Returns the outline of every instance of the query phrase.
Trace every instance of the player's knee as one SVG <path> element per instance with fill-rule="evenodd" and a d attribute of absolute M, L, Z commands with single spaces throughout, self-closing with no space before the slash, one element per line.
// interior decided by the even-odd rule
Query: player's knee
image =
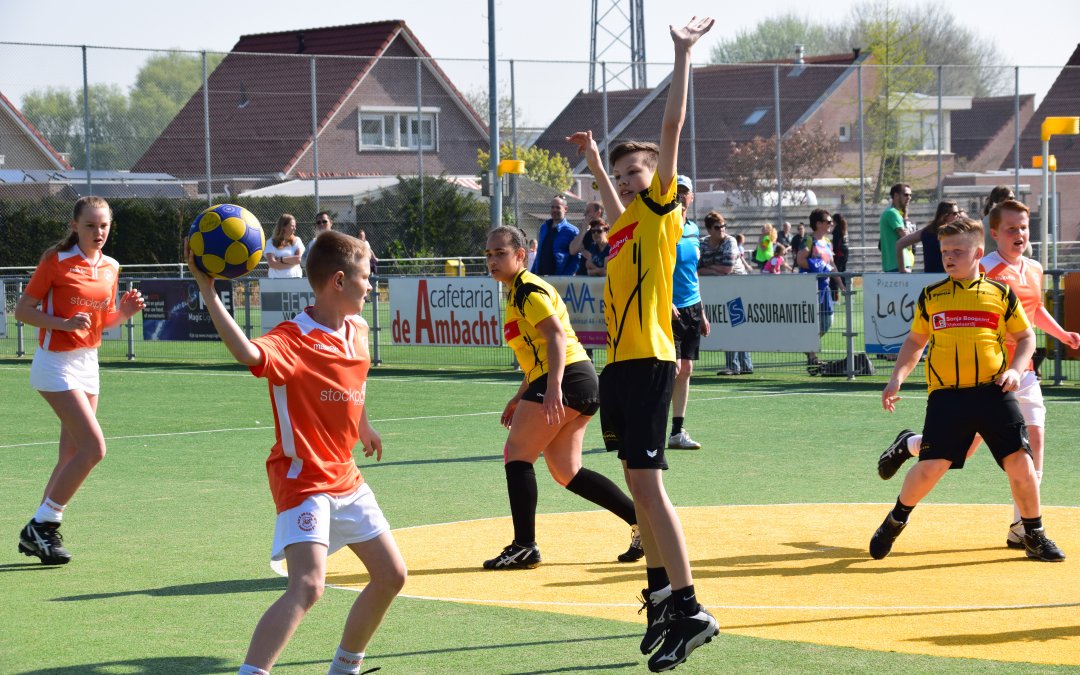
<path fill-rule="evenodd" d="M 76 452 L 76 456 L 83 462 L 91 466 L 95 466 L 105 458 L 106 452 L 106 447 L 104 441 L 96 439 L 94 441 L 81 445 Z"/>
<path fill-rule="evenodd" d="M 322 596 L 325 589 L 324 580 L 315 576 L 304 576 L 294 581 L 290 581 L 289 587 L 287 592 L 293 595 L 296 603 L 306 611 L 310 609 Z"/>

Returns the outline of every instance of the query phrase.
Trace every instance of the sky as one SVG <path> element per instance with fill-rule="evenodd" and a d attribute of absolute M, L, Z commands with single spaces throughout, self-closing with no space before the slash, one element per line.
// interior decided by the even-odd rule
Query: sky
<path fill-rule="evenodd" d="M 168 3 L 125 0 L 54 0 L 47 2 L 0 0 L 0 42 L 103 46 L 138 49 L 230 50 L 241 35 L 402 18 L 462 91 L 487 90 L 486 60 L 488 55 L 487 0 L 397 0 L 393 2 L 297 2 L 293 0 L 262 0 L 258 3 L 202 0 Z M 543 126 L 550 122 L 578 90 L 588 89 L 591 3 L 587 0 L 546 0 L 540 4 L 521 0 L 498 0 L 495 4 L 497 57 L 515 61 L 515 85 L 524 126 Z M 941 0 L 961 22 L 993 40 L 1008 65 L 1022 65 L 1021 93 L 1035 93 L 1040 101 L 1080 41 L 1080 4 L 1074 0 L 1041 0 L 1031 5 L 1015 0 Z M 757 0 L 753 2 L 724 2 L 696 0 L 644 0 L 646 58 L 652 62 L 671 62 L 668 23 L 684 24 L 693 14 L 722 9 L 712 30 L 693 51 L 694 63 L 705 64 L 712 44 L 752 28 L 763 19 L 791 12 L 815 20 L 832 22 L 846 16 L 855 0 Z M 81 87 L 82 73 L 80 51 L 0 45 L 0 92 L 17 104 L 28 91 L 49 86 Z M 88 65 L 91 81 L 130 86 L 147 52 L 92 50 Z M 509 67 L 499 66 L 500 96 L 509 88 Z M 656 85 L 667 73 L 659 67 L 648 73 L 648 84 Z M 612 0 L 600 0 L 601 13 L 615 4 Z M 611 51 L 610 62 L 629 56 Z M 565 62 L 559 65 L 534 63 L 554 60 Z"/>

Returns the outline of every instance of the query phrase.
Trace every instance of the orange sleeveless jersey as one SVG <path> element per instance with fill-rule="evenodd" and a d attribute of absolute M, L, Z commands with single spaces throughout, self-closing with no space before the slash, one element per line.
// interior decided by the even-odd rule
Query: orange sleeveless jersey
<path fill-rule="evenodd" d="M 1036 312 L 1042 305 L 1043 268 L 1036 260 L 1021 256 L 1015 265 L 1011 265 L 1000 256 L 998 252 L 994 251 L 981 259 L 980 265 L 986 276 L 1009 286 L 1023 306 L 1029 321 L 1034 325 L 1036 321 Z M 1007 335 L 1006 344 L 1010 361 L 1017 347 L 1014 339 Z M 1027 370 L 1034 370 L 1034 365 L 1030 360 L 1026 367 Z"/>
<path fill-rule="evenodd" d="M 266 462 L 271 493 L 278 513 L 299 505 L 309 496 L 319 493 L 340 496 L 352 492 L 364 482 L 351 451 L 359 440 L 359 427 L 365 403 L 366 379 L 370 365 L 367 323 L 359 316 L 348 317 L 341 330 L 335 332 L 313 320 L 306 309 L 291 320 L 282 322 L 266 334 L 252 341 L 262 354 L 262 363 L 249 369 L 255 376 L 267 378 L 275 422 L 276 441 Z"/>
<path fill-rule="evenodd" d="M 36 268 L 29 283 L 24 289 L 26 294 L 41 301 L 42 311 L 52 316 L 70 318 L 80 311 L 89 314 L 91 321 L 88 329 L 69 331 L 39 329 L 38 346 L 53 352 L 62 352 L 85 348 L 99 347 L 107 316 L 116 311 L 115 302 L 118 285 L 119 263 L 112 258 L 101 254 L 97 263 L 89 262 L 76 244 L 70 249 L 49 254 Z"/>

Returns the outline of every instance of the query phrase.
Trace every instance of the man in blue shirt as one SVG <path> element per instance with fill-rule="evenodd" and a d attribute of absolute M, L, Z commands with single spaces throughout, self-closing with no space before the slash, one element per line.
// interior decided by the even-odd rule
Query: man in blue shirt
<path fill-rule="evenodd" d="M 673 298 L 672 325 L 678 362 L 672 397 L 672 431 L 668 441 L 668 449 L 701 449 L 701 444 L 693 440 L 683 425 L 688 398 L 689 386 L 694 361 L 698 359 L 701 335 L 709 335 L 710 325 L 702 307 L 697 268 L 700 257 L 700 230 L 697 224 L 688 218 L 688 210 L 694 198 L 691 178 L 680 174 L 677 178 L 677 197 L 682 209 L 683 226 L 682 235 L 677 245 L 676 263 L 673 275 Z"/>
<path fill-rule="evenodd" d="M 569 250 L 571 244 L 579 233 L 579 229 L 566 220 L 567 202 L 562 196 L 555 196 L 551 203 L 551 218 L 541 225 L 538 234 L 538 253 L 530 271 L 541 276 L 572 276 L 577 272 L 580 261 L 579 256 L 571 254 Z"/>

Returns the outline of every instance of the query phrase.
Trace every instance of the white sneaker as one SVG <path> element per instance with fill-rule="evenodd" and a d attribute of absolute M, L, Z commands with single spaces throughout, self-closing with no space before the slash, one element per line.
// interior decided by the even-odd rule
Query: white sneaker
<path fill-rule="evenodd" d="M 702 448 L 701 444 L 693 440 L 690 436 L 687 430 L 684 429 L 677 434 L 671 435 L 668 440 L 668 449 L 681 449 L 694 450 Z"/>
<path fill-rule="evenodd" d="M 1025 530 L 1021 521 L 1016 521 L 1010 525 L 1006 541 L 1007 547 L 1015 549 L 1024 549 L 1025 547 L 1024 542 Z"/>

